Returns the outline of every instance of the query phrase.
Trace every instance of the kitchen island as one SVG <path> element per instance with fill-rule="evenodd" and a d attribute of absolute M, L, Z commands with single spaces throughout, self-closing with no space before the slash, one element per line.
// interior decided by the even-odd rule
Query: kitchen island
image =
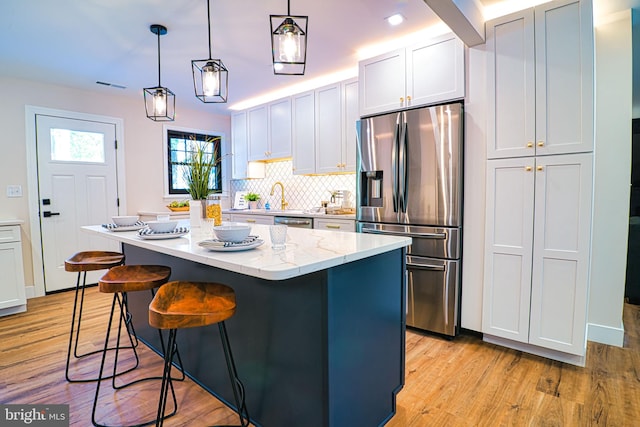
<path fill-rule="evenodd" d="M 235 315 L 226 322 L 239 374 L 246 388 L 247 404 L 253 424 L 264 426 L 373 426 L 385 424 L 395 414 L 395 396 L 404 384 L 405 320 L 405 290 L 404 285 L 405 249 L 411 242 L 411 238 L 289 228 L 286 249 L 281 251 L 270 249 L 268 226 L 254 225 L 251 232 L 266 242 L 253 250 L 234 252 L 210 251 L 199 246 L 198 242 L 211 237 L 206 228 L 195 228 L 186 236 L 165 240 L 142 240 L 136 232 L 113 232 L 98 226 L 84 226 L 84 231 L 122 242 L 127 264 L 162 264 L 172 268 L 172 280 L 213 281 L 229 285 L 235 290 L 238 308 Z M 181 330 L 177 336 L 184 368 L 193 379 L 230 406 L 233 400 L 216 325 L 210 327 Z M 138 292 L 128 295 L 137 335 L 156 351 L 160 349 L 157 333 L 147 324 L 150 294 Z"/>

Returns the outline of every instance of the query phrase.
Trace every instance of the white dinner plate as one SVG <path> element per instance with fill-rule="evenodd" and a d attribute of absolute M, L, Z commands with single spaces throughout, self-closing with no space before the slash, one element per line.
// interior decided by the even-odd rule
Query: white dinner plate
<path fill-rule="evenodd" d="M 252 249 L 257 247 L 263 244 L 265 240 L 257 239 L 249 244 L 241 244 L 226 246 L 222 246 L 212 245 L 208 243 L 212 240 L 207 241 L 207 240 L 199 242 L 198 245 L 208 250 L 225 252 L 230 251 L 242 251 Z"/>
<path fill-rule="evenodd" d="M 186 235 L 190 231 L 180 231 L 178 232 L 160 233 L 156 233 L 138 234 L 141 239 L 149 240 L 153 240 L 170 239 L 180 237 Z"/>
<path fill-rule="evenodd" d="M 136 231 L 146 227 L 148 225 L 145 223 L 141 223 L 130 226 L 114 226 L 116 225 L 109 227 L 103 227 L 109 231 L 117 232 L 132 231 Z"/>

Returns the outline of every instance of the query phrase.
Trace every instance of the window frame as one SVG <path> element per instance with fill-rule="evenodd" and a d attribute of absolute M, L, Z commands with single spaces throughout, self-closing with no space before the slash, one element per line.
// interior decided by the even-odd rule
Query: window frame
<path fill-rule="evenodd" d="M 212 191 L 212 194 L 224 194 L 224 163 L 222 160 L 224 156 L 225 133 L 219 131 L 195 129 L 163 125 L 163 167 L 164 197 L 167 199 L 190 199 L 189 193 L 185 190 L 175 190 L 171 188 L 171 176 L 170 167 L 171 163 L 169 146 L 170 142 L 169 134 L 172 132 L 191 135 L 192 134 L 208 137 L 219 138 L 220 171 L 218 175 L 220 189 Z"/>

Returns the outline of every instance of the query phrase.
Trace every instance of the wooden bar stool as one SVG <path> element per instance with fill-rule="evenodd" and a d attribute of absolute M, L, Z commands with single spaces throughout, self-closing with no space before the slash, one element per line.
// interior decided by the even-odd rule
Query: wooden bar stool
<path fill-rule="evenodd" d="M 228 319 L 234 315 L 236 308 L 235 294 L 232 288 L 218 283 L 211 283 L 180 281 L 172 281 L 161 287 L 156 294 L 149 307 L 149 324 L 159 330 L 169 329 L 168 348 L 173 350 L 165 352 L 165 359 L 162 384 L 158 408 L 156 426 L 162 426 L 164 421 L 167 396 L 169 387 L 173 391 L 172 379 L 170 374 L 174 353 L 177 330 L 187 328 L 218 324 L 220 335 L 238 414 L 240 419 L 240 425 L 244 427 L 249 424 L 249 415 L 246 407 L 244 386 L 238 377 L 224 321 Z"/>
<path fill-rule="evenodd" d="M 100 352 L 104 349 L 78 354 L 78 345 L 82 318 L 87 272 L 89 271 L 106 270 L 124 263 L 125 258 L 124 254 L 118 252 L 104 251 L 83 251 L 75 254 L 65 260 L 65 271 L 78 273 L 75 288 L 75 296 L 70 331 L 65 371 L 65 377 L 68 382 L 87 382 L 96 381 L 98 378 L 71 378 L 69 371 L 72 346 L 73 348 L 73 358 L 80 359 Z M 127 372 L 127 370 L 119 373 L 120 374 Z M 79 294 L 81 300 L 78 302 Z M 76 327 L 76 317 L 77 319 L 77 330 Z"/>
<path fill-rule="evenodd" d="M 120 344 L 121 331 L 123 324 L 131 324 L 131 315 L 128 311 L 127 302 L 127 293 L 150 290 L 153 296 L 155 290 L 167 282 L 171 274 L 171 269 L 165 266 L 155 265 L 124 265 L 111 268 L 99 281 L 99 292 L 110 293 L 114 295 L 103 349 L 108 349 L 111 329 L 117 304 L 120 311 L 115 350 L 112 375 L 104 376 L 104 368 L 107 351 L 103 351 L 92 411 L 92 424 L 99 427 L 108 427 L 96 421 L 96 413 L 102 381 L 110 378 L 112 387 L 114 391 L 148 380 L 162 380 L 160 376 L 137 379 L 121 385 L 116 384 L 118 358 L 119 350 L 123 348 Z M 157 421 L 155 419 L 135 424 L 135 426 L 141 426 L 153 424 Z M 161 331 L 158 331 L 163 352 L 166 352 Z M 171 378 L 175 380 L 185 380 L 184 372 L 181 367 L 182 374 L 181 378 Z M 137 367 L 139 359 L 134 347 L 134 353 Z M 172 388 L 174 404 L 177 408 L 175 393 Z M 172 349 L 178 354 L 178 360 L 182 368 L 182 362 L 176 349 Z M 175 411 L 167 416 L 175 415 Z"/>

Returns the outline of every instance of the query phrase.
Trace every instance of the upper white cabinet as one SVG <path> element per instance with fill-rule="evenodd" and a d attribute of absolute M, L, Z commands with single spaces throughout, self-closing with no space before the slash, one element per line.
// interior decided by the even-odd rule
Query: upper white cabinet
<path fill-rule="evenodd" d="M 26 297 L 23 268 L 22 251 L 20 229 L 19 225 L 6 225 L 0 226 L 0 271 L 2 271 L 3 278 L 0 287 L 0 316 L 26 311 Z"/>
<path fill-rule="evenodd" d="M 259 178 L 263 178 L 265 171 L 264 164 L 256 162 L 248 162 L 248 143 L 247 120 L 247 113 L 244 111 L 232 114 L 231 119 L 232 145 L 232 179 Z"/>
<path fill-rule="evenodd" d="M 487 158 L 501 158 L 523 156 L 587 152 L 593 150 L 593 30 L 591 1 L 567 0 L 547 3 L 490 21 L 486 23 L 488 60 L 487 79 L 488 83 Z"/>
<path fill-rule="evenodd" d="M 464 44 L 454 35 L 446 35 L 421 44 L 387 53 L 376 57 L 361 61 L 359 65 L 359 116 L 368 116 L 380 113 L 463 98 L 465 94 L 464 61 Z"/>
<path fill-rule="evenodd" d="M 586 347 L 586 324 L 592 200 L 592 171 L 593 155 L 589 153 L 490 160 L 487 165 L 487 197 L 485 273 L 483 304 L 483 333 L 583 357 Z"/>
<path fill-rule="evenodd" d="M 232 114 L 231 119 L 232 147 L 232 179 L 241 179 L 246 178 L 247 174 L 248 155 L 247 150 L 247 116 L 246 112 L 240 112 Z"/>
<path fill-rule="evenodd" d="M 356 163 L 356 122 L 358 118 L 358 82 L 356 78 L 327 86 L 312 91 L 292 96 L 293 134 L 293 174 L 301 174 L 347 172 L 354 172 Z"/>
<path fill-rule="evenodd" d="M 315 98 L 314 91 L 310 91 L 292 96 L 292 138 L 293 142 L 292 147 L 293 154 L 292 165 L 294 174 L 310 174 L 315 173 Z"/>
<path fill-rule="evenodd" d="M 268 154 L 268 158 L 276 158 L 291 157 L 292 153 L 292 138 L 291 129 L 292 123 L 291 98 L 284 98 L 268 104 L 269 114 L 269 138 L 270 146 Z"/>
<path fill-rule="evenodd" d="M 262 105 L 247 110 L 248 147 L 248 160 L 252 161 L 269 160 L 291 156 L 291 102 L 290 98 L 284 98 L 268 104 Z"/>

